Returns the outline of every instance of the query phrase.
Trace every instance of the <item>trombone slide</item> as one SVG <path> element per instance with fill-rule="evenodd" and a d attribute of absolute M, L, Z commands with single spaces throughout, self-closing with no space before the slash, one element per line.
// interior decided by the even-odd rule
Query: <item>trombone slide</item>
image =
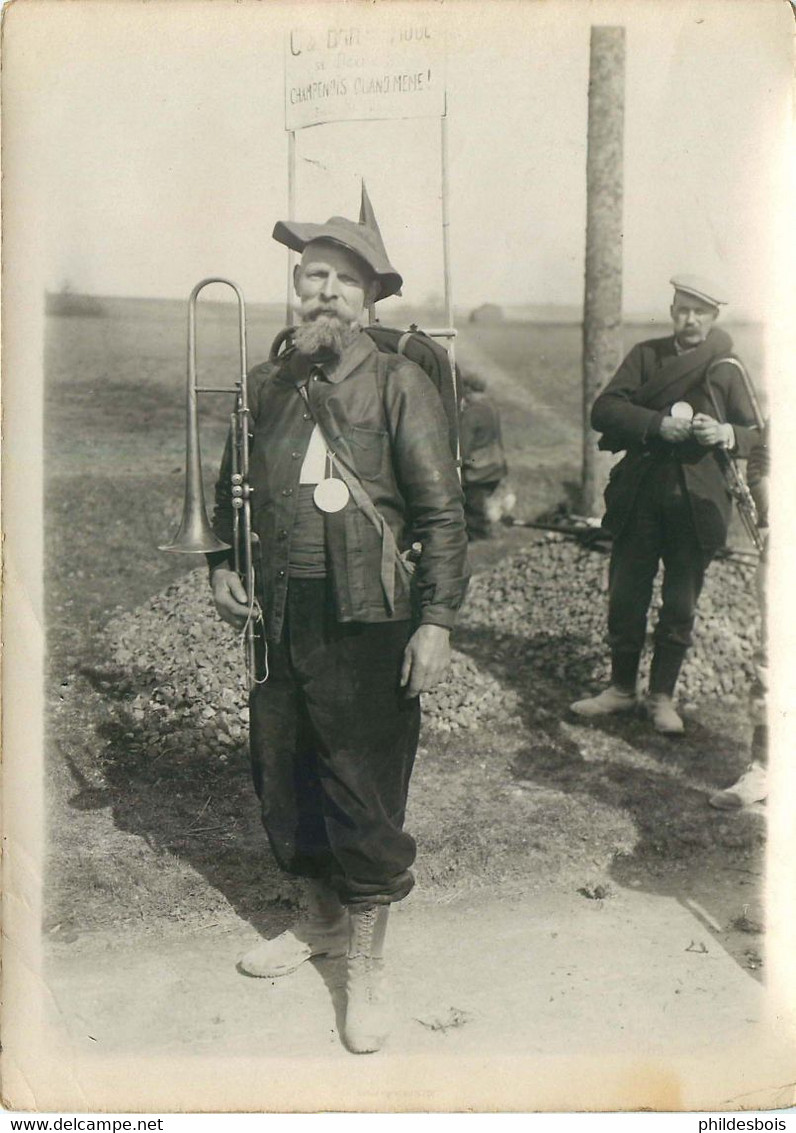
<path fill-rule="evenodd" d="M 255 578 L 253 548 L 258 536 L 252 531 L 249 477 L 249 439 L 250 413 L 247 397 L 247 356 L 245 303 L 243 293 L 237 284 L 223 277 L 209 277 L 200 281 L 191 292 L 188 305 L 188 354 L 186 396 L 186 481 L 182 521 L 172 541 L 158 549 L 174 553 L 203 554 L 230 549 L 230 544 L 219 540 L 212 528 L 207 509 L 203 486 L 198 415 L 198 395 L 206 393 L 235 394 L 235 408 L 231 416 L 232 471 L 231 478 L 231 494 L 233 521 L 232 547 L 235 568 L 246 590 L 249 612 L 244 630 L 247 668 L 250 684 L 255 680 L 255 625 L 261 618 L 255 595 Z M 219 282 L 234 289 L 238 305 L 239 375 L 234 385 L 227 387 L 202 387 L 197 384 L 196 311 L 198 296 L 206 286 Z"/>

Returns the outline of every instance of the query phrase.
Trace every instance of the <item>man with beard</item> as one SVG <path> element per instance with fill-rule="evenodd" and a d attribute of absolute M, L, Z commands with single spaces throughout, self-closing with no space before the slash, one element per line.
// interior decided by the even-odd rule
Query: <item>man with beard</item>
<path fill-rule="evenodd" d="M 307 881 L 308 916 L 275 939 L 263 941 L 240 960 L 244 972 L 264 978 L 287 974 L 312 957 L 347 955 L 346 1045 L 355 1052 L 376 1051 L 386 1039 L 388 1014 L 382 959 L 389 907 L 412 890 L 415 842 L 403 827 L 409 780 L 417 747 L 420 718 L 418 695 L 442 678 L 450 660 L 449 635 L 468 583 L 462 495 L 449 445 L 447 421 L 438 392 L 422 370 L 399 355 L 381 354 L 362 328 L 368 306 L 399 290 L 403 281 L 391 265 L 363 188 L 363 221 L 333 217 L 324 224 L 278 222 L 273 238 L 302 254 L 293 278 L 302 318 L 287 352 L 251 371 L 247 385 L 252 415 L 250 476 L 253 530 L 259 538 L 258 597 L 264 616 L 256 682 L 250 697 L 252 766 L 263 822 L 278 866 Z M 224 552 L 210 557 L 212 594 L 220 617 L 240 628 L 248 615 L 247 595 Z M 232 530 L 228 451 L 216 489 L 215 530 L 229 543 Z M 414 542 L 423 546 L 413 574 L 405 560 Z"/>
<path fill-rule="evenodd" d="M 754 414 L 736 365 L 721 362 L 733 350 L 730 337 L 714 325 L 724 301 L 715 285 L 688 274 L 671 279 L 675 292 L 670 310 L 674 335 L 637 343 L 595 402 L 591 414 L 592 426 L 603 434 L 599 447 L 627 454 L 612 470 L 605 496 L 606 510 L 602 525 L 614 535 L 609 575 L 608 633 L 611 652 L 611 685 L 598 695 L 575 702 L 570 709 L 578 716 L 590 718 L 632 710 L 637 704 L 637 676 L 655 575 L 663 561 L 662 604 L 657 621 L 646 708 L 654 728 L 664 734 L 680 734 L 684 727 L 673 701 L 676 682 L 689 644 L 705 570 L 726 539 L 732 504 L 721 464 L 728 451 L 745 458 L 757 435 Z"/>

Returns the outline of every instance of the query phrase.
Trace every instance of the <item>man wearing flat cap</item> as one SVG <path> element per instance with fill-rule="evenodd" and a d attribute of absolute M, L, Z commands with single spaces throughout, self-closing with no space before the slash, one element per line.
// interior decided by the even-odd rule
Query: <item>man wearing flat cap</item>
<path fill-rule="evenodd" d="M 264 617 L 255 684 L 250 699 L 252 767 L 263 821 L 278 866 L 307 882 L 308 916 L 277 938 L 263 941 L 240 960 L 244 972 L 265 978 L 288 974 L 309 958 L 347 956 L 346 1044 L 357 1053 L 381 1047 L 389 1025 L 381 960 L 389 908 L 412 890 L 415 842 L 403 828 L 409 781 L 417 748 L 420 714 L 418 695 L 442 678 L 450 658 L 449 636 L 467 585 L 466 538 L 461 490 L 449 445 L 448 423 L 437 389 L 420 368 L 400 355 L 380 353 L 363 328 L 369 305 L 399 291 L 403 280 L 390 264 L 364 185 L 360 221 L 333 216 L 324 224 L 279 222 L 273 238 L 302 255 L 293 277 L 301 317 L 283 354 L 253 369 L 247 378 L 252 421 L 250 476 L 253 530 L 260 539 L 256 589 Z M 247 596 L 225 552 L 209 556 L 214 601 L 221 617 L 240 627 L 248 614 Z M 215 531 L 228 543 L 232 532 L 228 450 L 216 489 Z M 417 542 L 423 549 L 412 573 L 405 554 Z"/>
<path fill-rule="evenodd" d="M 757 435 L 753 410 L 736 365 L 726 362 L 732 351 L 732 339 L 715 325 L 725 298 L 713 283 L 689 274 L 672 277 L 674 296 L 670 309 L 674 335 L 641 342 L 630 351 L 612 380 L 596 399 L 591 414 L 592 427 L 601 433 L 600 448 L 626 454 L 612 470 L 605 494 L 606 510 L 602 525 L 614 536 L 609 575 L 608 639 L 611 651 L 611 684 L 601 694 L 575 702 L 570 708 L 576 715 L 588 718 L 633 710 L 637 703 L 637 673 L 645 639 L 654 579 L 663 562 L 662 603 L 656 626 L 646 709 L 655 730 L 672 735 L 683 731 L 683 722 L 675 707 L 674 692 L 680 669 L 691 641 L 697 603 L 707 566 L 726 539 L 732 504 L 720 460 L 720 448 L 745 458 Z"/>

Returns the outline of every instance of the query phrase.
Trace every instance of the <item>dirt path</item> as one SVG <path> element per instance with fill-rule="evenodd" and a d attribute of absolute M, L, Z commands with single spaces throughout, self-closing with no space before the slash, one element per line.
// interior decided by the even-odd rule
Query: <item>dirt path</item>
<path fill-rule="evenodd" d="M 465 327 L 460 330 L 457 340 L 458 356 L 464 365 L 469 365 L 487 377 L 491 394 L 501 407 L 501 412 L 512 433 L 511 424 L 517 414 L 527 423 L 532 423 L 533 443 L 517 446 L 512 454 L 512 467 L 523 465 L 539 468 L 549 465 L 560 466 L 563 448 L 573 443 L 575 433 L 561 413 L 560 408 L 552 406 L 542 399 L 546 395 L 534 393 L 534 385 L 520 382 L 506 367 L 500 365 L 479 343 L 477 333 Z M 506 441 L 511 448 L 511 434 Z M 544 438 L 544 444 L 537 443 L 540 437 Z"/>
<path fill-rule="evenodd" d="M 397 1015 L 388 1048 L 365 1063 L 347 1053 L 340 1039 L 344 994 L 344 961 L 318 961 L 281 980 L 254 980 L 236 972 L 235 958 L 257 938 L 252 928 L 233 918 L 224 918 L 200 932 L 175 933 L 131 947 L 113 934 L 90 934 L 76 946 L 51 944 L 48 963 L 51 1018 L 82 1089 L 102 1089 L 104 1058 L 147 1056 L 139 1080 L 117 1081 L 115 1109 L 160 1108 L 173 1086 L 151 1072 L 163 1056 L 188 1060 L 181 1097 L 193 1109 L 209 1103 L 202 1059 L 228 1064 L 226 1099 L 239 1109 L 295 1105 L 300 1091 L 318 1080 L 317 1065 L 328 1066 L 335 1077 L 313 1103 L 331 1108 L 366 1108 L 379 1089 L 389 1089 L 389 1104 L 397 1108 L 455 1108 L 490 1097 L 508 1108 L 575 1107 L 605 1096 L 609 1104 L 666 1108 L 729 1105 L 734 1092 L 755 1090 L 774 1080 L 776 1061 L 763 1068 L 762 1052 L 769 1048 L 761 987 L 731 960 L 708 927 L 680 902 L 627 888 L 602 901 L 552 891 L 530 898 L 504 892 L 444 905 L 410 897 L 391 917 L 389 959 Z M 539 1060 L 571 1069 L 579 1058 L 594 1060 L 607 1059 L 604 1075 L 555 1082 L 539 1076 L 460 1081 L 454 1092 L 442 1070 L 493 1065 L 499 1059 Z M 394 1074 L 408 1058 L 425 1071 L 396 1083 Z M 257 1059 L 258 1078 L 249 1080 L 232 1059 Z M 269 1064 L 292 1059 L 289 1082 L 269 1072 Z"/>
<path fill-rule="evenodd" d="M 553 414 L 532 391 L 529 387 L 522 384 L 505 368 L 501 366 L 478 344 L 476 336 L 462 328 L 457 337 L 457 358 L 462 364 L 483 372 L 487 376 L 493 395 L 501 405 L 511 405 L 530 414 L 537 418 L 541 415 L 548 417 L 552 426 L 554 422 Z"/>

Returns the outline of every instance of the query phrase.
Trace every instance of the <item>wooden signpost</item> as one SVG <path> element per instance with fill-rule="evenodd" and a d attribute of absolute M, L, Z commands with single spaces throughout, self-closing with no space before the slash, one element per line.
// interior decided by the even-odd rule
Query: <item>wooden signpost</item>
<path fill-rule="evenodd" d="M 453 304 L 450 262 L 448 187 L 447 120 L 444 41 L 440 23 L 426 16 L 397 18 L 382 8 L 377 11 L 353 10 L 350 22 L 344 28 L 326 21 L 318 14 L 291 29 L 285 41 L 285 128 L 288 133 L 288 219 L 295 220 L 296 188 L 297 132 L 333 122 L 425 118 L 440 119 L 441 216 L 446 327 L 426 332 L 445 340 L 455 382 Z M 294 256 L 292 252 L 288 265 L 286 322 L 292 324 L 292 281 Z"/>

